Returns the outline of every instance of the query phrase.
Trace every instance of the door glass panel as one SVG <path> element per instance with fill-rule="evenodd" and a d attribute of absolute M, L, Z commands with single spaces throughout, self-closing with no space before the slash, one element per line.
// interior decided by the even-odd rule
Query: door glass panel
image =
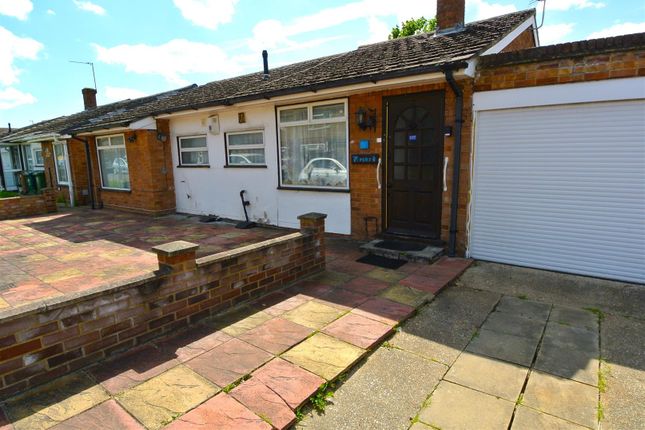
<path fill-rule="evenodd" d="M 422 153 L 422 162 L 427 163 L 431 163 L 434 159 L 434 152 L 435 152 L 434 148 L 423 148 Z"/>
<path fill-rule="evenodd" d="M 404 149 L 395 149 L 394 152 L 394 162 L 397 163 L 404 163 L 405 161 L 405 156 L 406 150 Z"/>
<path fill-rule="evenodd" d="M 408 163 L 418 163 L 419 161 L 419 150 L 415 148 L 411 149 L 408 149 Z"/>
<path fill-rule="evenodd" d="M 419 167 L 415 166 L 408 166 L 407 172 L 408 174 L 408 180 L 419 180 Z"/>
<path fill-rule="evenodd" d="M 427 165 L 422 167 L 422 179 L 426 181 L 432 181 L 434 178 L 433 174 L 434 172 L 433 166 L 432 166 Z"/>
<path fill-rule="evenodd" d="M 396 132 L 394 142 L 395 146 L 402 146 L 406 144 L 407 136 L 408 135 L 404 132 Z"/>
<path fill-rule="evenodd" d="M 405 173 L 406 169 L 405 166 L 395 166 L 394 169 L 394 179 L 397 180 L 405 180 Z"/>

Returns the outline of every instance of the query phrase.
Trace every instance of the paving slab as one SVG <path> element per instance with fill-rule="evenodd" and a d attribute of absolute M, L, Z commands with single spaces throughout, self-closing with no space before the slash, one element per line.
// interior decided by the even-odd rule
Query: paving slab
<path fill-rule="evenodd" d="M 605 361 L 601 363 L 601 370 L 605 380 L 605 391 L 601 393 L 601 402 L 604 410 L 603 429 L 645 429 L 645 364 L 645 321 L 613 315 L 606 315 L 601 325 L 602 335 L 602 356 Z"/>
<path fill-rule="evenodd" d="M 349 310 L 361 304 L 371 298 L 369 296 L 340 288 L 337 288 L 329 292 L 321 295 L 316 300 L 326 305 L 334 307 L 343 310 Z"/>
<path fill-rule="evenodd" d="M 599 354 L 599 334 L 598 330 L 594 331 L 576 327 L 563 325 L 553 322 L 548 322 L 544 335 L 543 343 L 549 345 L 556 347 L 575 349 L 586 352 L 597 357 Z"/>
<path fill-rule="evenodd" d="M 158 355 L 174 357 L 178 361 L 183 363 L 216 347 L 232 339 L 231 336 L 211 326 L 196 326 L 178 335 L 167 338 L 160 339 L 154 343 Z"/>
<path fill-rule="evenodd" d="M 283 399 L 290 408 L 294 410 L 300 406 L 312 396 L 325 381 L 324 379 L 308 371 L 280 358 L 276 358 L 254 372 L 251 380 L 256 379 L 260 381 Z"/>
<path fill-rule="evenodd" d="M 254 328 L 239 336 L 240 339 L 250 344 L 258 347 L 273 354 L 280 354 L 303 340 L 313 332 L 312 329 L 279 317 L 270 320 Z"/>
<path fill-rule="evenodd" d="M 511 314 L 525 318 L 532 319 L 539 321 L 546 321 L 550 313 L 551 305 L 507 295 L 501 298 L 496 310 L 497 311 Z"/>
<path fill-rule="evenodd" d="M 318 333 L 304 341 L 282 355 L 283 358 L 312 372 L 328 380 L 333 380 L 349 368 L 365 354 L 365 350 L 322 333 Z"/>
<path fill-rule="evenodd" d="M 464 352 L 460 355 L 448 372 L 444 379 L 488 394 L 514 402 L 516 402 L 523 387 L 529 368 L 487 357 Z"/>
<path fill-rule="evenodd" d="M 88 430 L 92 429 L 111 430 L 145 430 L 143 426 L 140 424 L 130 415 L 114 400 L 112 399 L 107 401 L 67 420 L 53 427 L 54 430 Z"/>
<path fill-rule="evenodd" d="M 231 336 L 238 336 L 252 329 L 273 318 L 273 316 L 266 313 L 262 311 L 252 313 L 252 314 L 230 324 L 229 324 L 222 328 L 223 332 Z"/>
<path fill-rule="evenodd" d="M 268 296 L 260 299 L 253 304 L 257 308 L 261 309 L 266 313 L 272 316 L 279 316 L 311 300 L 312 298 L 297 294 L 295 295 L 283 294 L 281 293 Z"/>
<path fill-rule="evenodd" d="M 396 349 L 382 347 L 369 356 L 365 362 L 351 373 L 349 377 L 336 391 L 334 397 L 330 399 L 324 414 L 319 415 L 314 412 L 308 413 L 303 421 L 296 425 L 298 429 L 316 430 L 341 429 L 406 430 L 419 408 L 447 370 L 446 366 L 423 358 L 417 355 Z"/>
<path fill-rule="evenodd" d="M 597 424 L 598 389 L 588 385 L 536 371 L 533 371 L 530 375 L 523 399 L 525 405 L 527 406 L 583 426 L 595 428 Z"/>
<path fill-rule="evenodd" d="M 544 372 L 592 385 L 598 386 L 599 359 L 597 353 L 551 342 L 544 342 L 540 347 L 535 365 L 535 368 Z"/>
<path fill-rule="evenodd" d="M 421 309 L 415 317 L 405 322 L 389 341 L 394 346 L 449 365 L 453 363 L 469 342 L 479 326 L 493 308 L 499 299 L 499 294 L 465 288 L 454 287 L 445 291 L 432 302 Z"/>
<path fill-rule="evenodd" d="M 506 361 L 528 367 L 532 363 L 539 340 L 522 337 L 481 329 L 467 347 L 466 350 L 472 353 L 479 354 Z"/>
<path fill-rule="evenodd" d="M 391 270 L 382 268 L 376 268 L 364 274 L 364 276 L 379 280 L 390 284 L 399 282 L 402 279 L 408 276 L 408 274 L 404 272 L 400 272 L 395 270 Z"/>
<path fill-rule="evenodd" d="M 296 417 L 294 413 L 283 399 L 274 391 L 261 382 L 258 378 L 253 378 L 244 382 L 231 391 L 230 395 L 257 415 L 277 429 L 281 430 L 288 427 L 295 421 Z"/>
<path fill-rule="evenodd" d="M 414 307 L 378 297 L 374 297 L 363 303 L 353 310 L 351 312 L 386 324 L 395 325 L 408 318 L 417 310 Z"/>
<path fill-rule="evenodd" d="M 167 427 L 168 430 L 200 430 L 207 429 L 230 430 L 272 430 L 270 425 L 226 393 L 221 393 L 206 402 L 188 413 L 180 417 Z"/>
<path fill-rule="evenodd" d="M 346 283 L 356 276 L 345 273 L 334 271 L 327 270 L 308 278 L 311 280 L 319 282 L 325 284 L 333 286 L 338 286 Z"/>
<path fill-rule="evenodd" d="M 373 346 L 378 343 L 392 331 L 392 326 L 357 314 L 349 313 L 330 324 L 322 330 L 324 333 L 364 349 L 369 349 Z"/>
<path fill-rule="evenodd" d="M 550 321 L 566 326 L 578 327 L 592 331 L 598 331 L 598 318 L 596 314 L 584 309 L 576 309 L 554 306 L 551 312 Z"/>
<path fill-rule="evenodd" d="M 317 330 L 325 326 L 345 313 L 346 311 L 314 301 L 309 301 L 294 309 L 283 314 L 282 318 L 289 320 L 297 324 Z"/>
<path fill-rule="evenodd" d="M 219 389 L 202 377 L 185 366 L 180 365 L 116 396 L 119 403 L 131 414 L 149 429 L 158 429 L 171 422 L 175 417 L 184 413 L 198 405 L 217 393 Z"/>
<path fill-rule="evenodd" d="M 493 312 L 488 317 L 482 327 L 484 329 L 517 336 L 525 337 L 536 340 L 539 340 L 545 328 L 545 322 L 532 319 L 528 319 L 520 316 L 505 312 Z"/>
<path fill-rule="evenodd" d="M 429 300 L 431 295 L 422 291 L 409 287 L 403 285 L 397 284 L 381 292 L 379 296 L 383 298 L 414 307 L 419 307 Z"/>
<path fill-rule="evenodd" d="M 483 430 L 503 429 L 507 428 L 511 420 L 515 404 L 450 382 L 442 381 L 433 393 L 429 400 L 429 405 L 423 408 L 419 414 L 419 420 L 434 427 L 443 429 L 468 430 L 476 429 Z"/>
<path fill-rule="evenodd" d="M 151 345 L 145 347 L 131 352 L 107 362 L 104 362 L 92 367 L 88 371 L 96 381 L 98 381 L 106 391 L 113 395 L 132 387 L 162 373 L 167 370 L 178 365 L 179 361 L 162 354 Z"/>
<path fill-rule="evenodd" d="M 377 295 L 382 291 L 389 287 L 390 283 L 375 279 L 367 277 L 357 277 L 348 282 L 340 284 L 340 288 L 346 289 L 360 294 L 371 296 Z"/>
<path fill-rule="evenodd" d="M 540 412 L 530 408 L 520 405 L 515 412 L 513 423 L 511 427 L 512 430 L 529 430 L 542 429 L 565 430 L 585 430 L 587 428 L 559 418 L 546 414 Z"/>
<path fill-rule="evenodd" d="M 25 392 L 18 396 L 8 400 L 5 405 L 8 416 L 16 430 L 37 430 L 49 428 L 101 403 L 109 398 L 108 394 L 87 375 L 83 372 L 77 372 L 57 379 L 51 382 Z"/>
<path fill-rule="evenodd" d="M 233 339 L 185 363 L 189 367 L 196 372 L 218 386 L 223 388 L 239 379 L 262 365 L 271 359 L 273 355 L 257 347 L 238 339 Z"/>

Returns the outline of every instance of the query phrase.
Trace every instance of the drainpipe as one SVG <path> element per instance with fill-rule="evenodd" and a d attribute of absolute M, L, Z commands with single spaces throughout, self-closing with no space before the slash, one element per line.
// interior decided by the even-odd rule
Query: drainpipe
<path fill-rule="evenodd" d="M 455 96 L 455 138 L 453 152 L 453 175 L 451 196 L 450 220 L 448 254 L 451 258 L 456 255 L 457 221 L 458 211 L 459 185 L 460 173 L 461 144 L 462 134 L 463 112 L 463 94 L 462 90 L 457 84 L 454 78 L 452 69 L 445 69 L 444 72 L 446 80 L 450 86 Z"/>
<path fill-rule="evenodd" d="M 97 209 L 94 192 L 94 185 L 92 169 L 92 161 L 90 151 L 89 142 L 87 139 L 83 139 L 72 135 L 71 138 L 79 141 L 84 143 L 85 147 L 86 158 L 88 178 L 88 186 L 91 204 L 91 209 Z"/>

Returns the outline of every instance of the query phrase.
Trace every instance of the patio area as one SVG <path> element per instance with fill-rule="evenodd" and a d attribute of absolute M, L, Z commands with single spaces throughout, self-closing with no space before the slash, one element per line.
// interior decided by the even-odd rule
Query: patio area
<path fill-rule="evenodd" d="M 151 247 L 176 240 L 183 240 L 199 244 L 198 257 L 217 253 L 283 235 L 290 230 L 267 227 L 259 227 L 246 230 L 236 229 L 233 224 L 221 222 L 201 223 L 197 216 L 170 215 L 156 218 L 106 209 L 96 210 L 77 208 L 50 215 L 0 221 L 0 311 L 19 307 L 43 300 L 75 293 L 104 285 L 126 281 L 152 272 L 158 268 L 156 255 L 150 251 Z"/>

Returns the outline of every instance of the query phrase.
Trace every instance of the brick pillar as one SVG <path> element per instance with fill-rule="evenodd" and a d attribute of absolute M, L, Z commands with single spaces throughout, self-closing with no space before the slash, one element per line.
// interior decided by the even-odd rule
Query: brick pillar
<path fill-rule="evenodd" d="M 58 210 L 56 202 L 56 191 L 52 188 L 43 188 L 41 192 L 44 203 L 45 211 L 48 213 L 55 212 Z"/>
<path fill-rule="evenodd" d="M 159 266 L 159 269 L 168 268 L 173 272 L 182 272 L 194 269 L 196 266 L 196 252 L 200 245 L 185 241 L 176 241 L 152 247 L 152 251 L 157 254 Z"/>
<path fill-rule="evenodd" d="M 300 229 L 303 234 L 314 235 L 314 245 L 317 249 L 315 256 L 315 263 L 319 265 L 324 271 L 326 258 L 325 239 L 325 220 L 327 216 L 326 214 L 312 212 L 298 216 L 300 223 Z"/>

